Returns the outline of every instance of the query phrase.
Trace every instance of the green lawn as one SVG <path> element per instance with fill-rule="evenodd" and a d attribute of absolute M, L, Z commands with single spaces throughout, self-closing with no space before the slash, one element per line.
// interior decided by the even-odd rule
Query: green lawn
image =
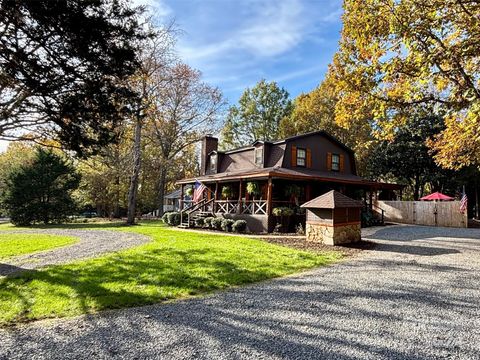
<path fill-rule="evenodd" d="M 191 232 L 184 232 L 168 228 L 157 222 L 151 222 L 132 227 L 115 226 L 110 229 L 120 231 L 131 231 L 152 236 L 153 242 L 132 249 L 90 260 L 80 261 L 71 264 L 54 266 L 42 270 L 23 273 L 16 276 L 0 279 L 0 324 L 4 325 L 24 321 L 52 317 L 61 317 L 93 312 L 103 309 L 149 304 L 171 299 L 181 298 L 285 275 L 313 267 L 327 264 L 340 258 L 340 254 L 333 252 L 322 254 L 309 253 L 275 245 L 254 239 L 223 235 L 209 235 Z M 93 224 L 89 226 L 82 224 L 69 227 L 109 229 L 108 224 Z"/>
<path fill-rule="evenodd" d="M 35 234 L 9 234 L 5 232 L 0 233 L 0 259 L 10 258 L 9 257 L 42 251 L 46 250 L 71 244 L 77 241 L 75 237 L 51 235 Z"/>

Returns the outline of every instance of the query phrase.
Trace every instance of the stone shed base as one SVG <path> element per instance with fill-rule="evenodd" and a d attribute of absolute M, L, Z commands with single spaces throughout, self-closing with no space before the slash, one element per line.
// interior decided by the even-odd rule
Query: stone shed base
<path fill-rule="evenodd" d="M 335 226 L 316 223 L 306 223 L 306 241 L 319 242 L 329 245 L 336 245 L 356 242 L 361 240 L 361 227 L 360 223 L 356 224 L 336 225 Z"/>

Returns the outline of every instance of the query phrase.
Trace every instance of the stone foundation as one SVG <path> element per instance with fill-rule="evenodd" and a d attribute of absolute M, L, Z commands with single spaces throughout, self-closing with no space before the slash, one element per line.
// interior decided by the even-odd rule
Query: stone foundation
<path fill-rule="evenodd" d="M 329 245 L 336 245 L 356 242 L 361 240 L 361 228 L 360 223 L 356 224 L 340 225 L 335 226 L 318 223 L 306 223 L 306 241 L 319 242 Z"/>

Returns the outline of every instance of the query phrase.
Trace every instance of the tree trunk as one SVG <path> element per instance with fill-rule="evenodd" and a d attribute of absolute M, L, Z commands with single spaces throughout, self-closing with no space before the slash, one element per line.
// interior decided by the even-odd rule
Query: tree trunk
<path fill-rule="evenodd" d="M 115 181 L 116 188 L 115 195 L 115 200 L 113 212 L 113 217 L 116 218 L 120 218 L 120 178 L 117 174 Z"/>
<path fill-rule="evenodd" d="M 128 197 L 127 225 L 135 225 L 136 206 L 138 187 L 139 178 L 141 167 L 141 137 L 142 125 L 140 119 L 137 118 L 135 127 L 134 142 L 134 163 L 133 170 L 130 182 Z"/>
<path fill-rule="evenodd" d="M 420 189 L 420 185 L 421 187 L 419 176 L 415 176 L 414 185 L 414 191 L 413 195 L 414 197 L 414 201 L 418 201 L 420 196 L 419 197 Z"/>
<path fill-rule="evenodd" d="M 165 194 L 166 178 L 167 173 L 165 165 L 162 165 L 160 171 L 159 178 L 158 199 L 158 206 L 159 216 L 162 216 L 164 212 L 164 198 Z"/>

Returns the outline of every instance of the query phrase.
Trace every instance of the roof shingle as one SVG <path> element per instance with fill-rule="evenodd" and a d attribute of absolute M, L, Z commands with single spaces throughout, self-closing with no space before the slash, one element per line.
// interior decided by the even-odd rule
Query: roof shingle
<path fill-rule="evenodd" d="M 362 207 L 362 202 L 358 201 L 346 196 L 335 190 L 332 190 L 320 196 L 301 205 L 302 208 L 320 208 L 324 209 L 347 208 L 355 208 Z"/>

